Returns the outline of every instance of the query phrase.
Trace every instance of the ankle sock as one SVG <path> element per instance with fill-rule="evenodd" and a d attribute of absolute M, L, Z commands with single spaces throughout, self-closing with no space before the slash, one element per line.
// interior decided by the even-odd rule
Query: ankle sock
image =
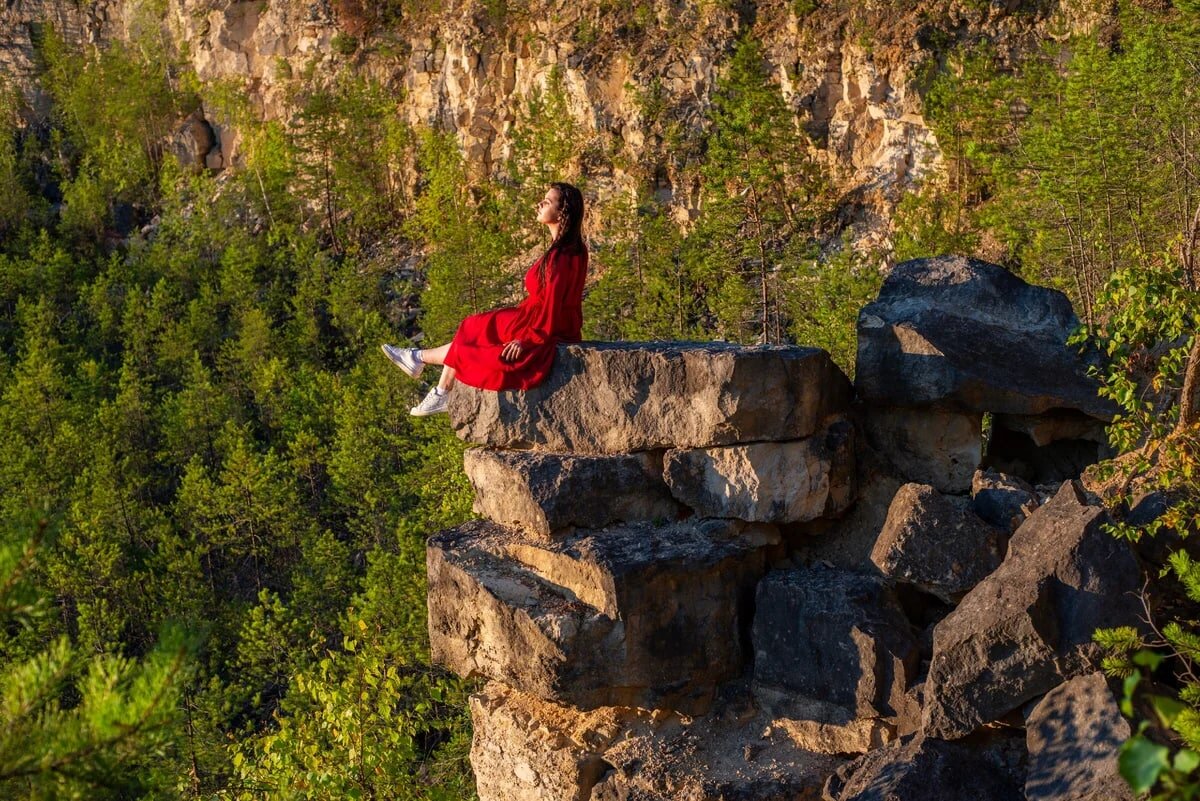
<path fill-rule="evenodd" d="M 446 394 L 446 390 L 443 390 L 439 387 L 434 387 L 434 391 L 436 395 L 440 396 L 444 396 Z"/>

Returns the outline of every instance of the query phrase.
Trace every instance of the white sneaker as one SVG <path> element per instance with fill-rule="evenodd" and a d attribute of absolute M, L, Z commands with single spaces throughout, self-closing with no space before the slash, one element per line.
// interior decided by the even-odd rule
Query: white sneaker
<path fill-rule="evenodd" d="M 417 349 L 407 348 L 398 348 L 384 343 L 381 348 L 385 355 L 394 363 L 414 379 L 419 377 L 424 367 L 424 363 L 420 360 Z"/>
<path fill-rule="evenodd" d="M 422 417 L 439 413 L 443 413 L 447 411 L 447 407 L 449 391 L 439 394 L 436 388 L 432 388 L 426 395 L 419 404 L 410 410 L 410 415 Z"/>

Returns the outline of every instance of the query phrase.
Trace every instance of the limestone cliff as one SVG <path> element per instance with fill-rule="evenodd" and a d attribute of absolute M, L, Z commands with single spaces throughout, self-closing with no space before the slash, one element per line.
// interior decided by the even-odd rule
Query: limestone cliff
<path fill-rule="evenodd" d="M 307 71 L 330 74 L 344 67 L 372 76 L 393 91 L 402 114 L 411 122 L 440 125 L 456 131 L 474 169 L 485 172 L 504 159 L 511 146 L 510 132 L 521 102 L 557 67 L 561 68 L 574 118 L 594 141 L 588 151 L 605 155 L 586 165 L 601 195 L 647 181 L 684 216 L 698 201 L 684 156 L 667 146 L 666 127 L 676 121 L 684 132 L 696 132 L 735 41 L 747 31 L 763 44 L 782 92 L 811 134 L 814 153 L 830 167 L 842 200 L 840 220 L 853 225 L 865 244 L 887 240 L 894 203 L 939 160 L 938 144 L 923 115 L 922 94 L 946 50 L 956 42 L 990 39 L 1002 55 L 1015 53 L 1045 39 L 1105 22 L 1085 0 L 981 2 L 970 0 L 938 0 L 932 3 L 765 0 L 735 4 L 665 0 L 613 3 L 605 0 L 500 2 L 465 0 L 415 4 L 376 4 L 347 0 L 165 0 L 165 14 L 143 0 L 17 0 L 0 11 L 0 69 L 28 86 L 33 72 L 33 41 L 40 26 L 51 22 L 72 39 L 91 42 L 123 36 L 150 16 L 161 19 L 202 80 L 241 80 L 252 103 L 267 118 L 285 117 L 290 80 Z M 212 119 L 221 147 L 210 165 L 237 163 L 238 135 L 222 119 Z M 643 99 L 660 90 L 652 114 Z"/>

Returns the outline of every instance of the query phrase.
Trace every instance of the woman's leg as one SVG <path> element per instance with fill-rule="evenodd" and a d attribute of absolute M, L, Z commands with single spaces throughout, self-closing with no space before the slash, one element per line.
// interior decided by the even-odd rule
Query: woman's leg
<path fill-rule="evenodd" d="M 448 344 L 435 348 L 419 350 L 418 354 L 421 361 L 427 364 L 443 365 L 445 357 L 448 352 L 450 345 Z"/>
<path fill-rule="evenodd" d="M 444 366 L 438 383 L 438 387 L 443 393 L 452 388 L 455 382 L 456 371 L 455 368 Z"/>
<path fill-rule="evenodd" d="M 445 357 L 451 345 L 447 344 L 436 348 L 426 349 L 418 351 L 419 358 L 426 364 L 443 365 Z M 456 370 L 451 367 L 444 366 L 437 387 L 443 392 L 447 391 L 454 385 Z"/>

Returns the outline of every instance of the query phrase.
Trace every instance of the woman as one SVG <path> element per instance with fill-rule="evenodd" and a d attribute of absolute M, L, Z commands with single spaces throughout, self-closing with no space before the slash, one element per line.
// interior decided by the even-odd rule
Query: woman
<path fill-rule="evenodd" d="M 537 221 L 546 225 L 551 235 L 551 245 L 525 275 L 524 283 L 528 296 L 520 305 L 472 315 L 463 320 L 449 345 L 426 349 L 404 349 L 385 344 L 381 347 L 389 359 L 412 377 L 418 378 L 426 364 L 444 365 L 440 381 L 410 413 L 419 417 L 446 411 L 448 393 L 457 379 L 477 388 L 492 390 L 529 389 L 547 378 L 559 343 L 580 341 L 582 321 L 582 293 L 587 270 L 588 256 L 582 235 L 584 204 L 580 191 L 569 183 L 554 182 L 537 205 Z"/>

